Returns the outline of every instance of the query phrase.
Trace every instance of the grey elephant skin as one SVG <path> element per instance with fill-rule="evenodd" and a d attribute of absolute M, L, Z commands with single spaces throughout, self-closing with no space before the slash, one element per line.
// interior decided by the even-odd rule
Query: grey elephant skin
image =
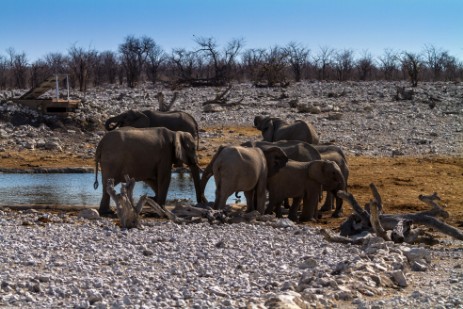
<path fill-rule="evenodd" d="M 177 111 L 164 112 L 148 110 L 141 111 L 129 110 L 118 115 L 109 118 L 105 123 L 105 129 L 109 131 L 113 130 L 119 127 L 123 127 L 128 126 L 137 128 L 156 127 L 164 127 L 174 131 L 181 131 L 188 132 L 197 140 L 197 146 L 199 146 L 199 132 L 198 125 L 193 116 L 185 112 Z"/>
<path fill-rule="evenodd" d="M 277 147 L 271 147 L 264 150 L 257 148 L 247 148 L 239 146 L 221 146 L 213 157 L 211 161 L 204 171 L 201 180 L 201 191 L 203 192 L 209 178 L 213 175 L 216 183 L 216 193 L 214 205 L 214 209 L 224 209 L 227 198 L 235 192 L 243 191 L 247 200 L 247 211 L 258 210 L 262 215 L 265 210 L 267 179 L 285 165 L 288 160 L 287 157 L 281 149 Z"/>
<path fill-rule="evenodd" d="M 317 132 L 312 124 L 302 120 L 297 120 L 293 123 L 289 123 L 279 118 L 262 116 L 261 115 L 254 117 L 254 127 L 261 131 L 264 141 L 272 142 L 282 140 L 297 140 L 306 142 L 310 144 L 319 144 L 319 137 Z"/>
<path fill-rule="evenodd" d="M 295 140 L 288 141 L 286 140 L 281 140 L 276 142 L 258 141 L 248 141 L 241 144 L 241 146 L 246 147 L 257 147 L 263 149 L 271 147 L 279 147 L 287 155 L 288 159 L 303 162 L 308 162 L 314 160 L 320 160 L 321 156 L 318 150 L 312 145 L 308 143 Z"/>
<path fill-rule="evenodd" d="M 335 145 L 312 145 L 305 142 L 294 140 L 281 140 L 276 142 L 256 141 L 248 141 L 240 145 L 247 147 L 257 147 L 262 148 L 276 146 L 281 148 L 288 157 L 288 159 L 301 162 L 309 162 L 315 160 L 321 160 L 319 159 L 334 161 L 340 168 L 344 178 L 346 185 L 342 190 L 347 191 L 347 184 L 349 175 L 349 169 L 346 156 L 340 147 Z M 334 200 L 336 200 L 336 208 L 331 217 L 339 217 L 342 213 L 343 200 L 340 198 L 332 194 L 332 192 L 328 191 L 324 204 L 321 209 L 321 211 L 332 211 L 334 204 Z M 285 200 L 285 205 L 289 204 Z"/>
<path fill-rule="evenodd" d="M 335 162 L 339 166 L 344 178 L 345 182 L 345 188 L 340 189 L 347 192 L 347 186 L 348 182 L 349 174 L 350 173 L 348 164 L 347 159 L 341 147 L 334 145 L 314 145 L 313 147 L 320 153 L 321 159 L 325 160 L 329 160 Z M 321 211 L 332 211 L 334 204 L 334 200 L 336 200 L 336 206 L 334 211 L 332 217 L 336 218 L 341 216 L 342 212 L 343 200 L 328 190 L 324 205 L 321 207 Z"/>
<path fill-rule="evenodd" d="M 291 160 L 275 174 L 267 179 L 267 188 L 269 192 L 269 204 L 265 212 L 269 213 L 276 212 L 277 216 L 281 217 L 281 212 L 280 205 L 285 198 L 289 198 L 302 199 L 303 203 L 302 213 L 299 218 L 300 222 L 317 220 L 317 208 L 320 194 L 323 189 L 335 192 L 345 187 L 345 180 L 339 167 L 335 162 L 324 160 L 317 160 L 309 162 L 299 162 Z M 299 207 L 299 203 L 293 203 L 290 209 L 288 217 L 293 221 L 297 221 L 297 211 Z"/>
<path fill-rule="evenodd" d="M 200 192 L 199 182 L 200 180 L 198 163 L 196 153 L 195 141 L 190 133 L 179 131 L 175 132 L 166 128 L 136 128 L 126 127 L 106 133 L 97 146 L 95 157 L 95 190 L 98 186 L 98 163 L 101 167 L 103 190 L 99 211 L 103 215 L 113 212 L 109 208 L 110 196 L 106 191 L 107 181 L 110 177 L 114 179 L 114 185 L 124 181 L 124 175 L 128 175 L 138 181 L 143 181 L 151 187 L 156 194 L 156 200 L 161 206 L 165 204 L 169 185 L 170 185 L 172 164 L 185 164 L 189 166 L 194 183 L 198 204 L 204 200 Z"/>

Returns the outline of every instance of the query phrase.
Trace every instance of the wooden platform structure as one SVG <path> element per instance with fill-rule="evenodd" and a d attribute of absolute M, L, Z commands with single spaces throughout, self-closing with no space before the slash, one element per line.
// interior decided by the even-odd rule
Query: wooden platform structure
<path fill-rule="evenodd" d="M 71 100 L 69 97 L 69 91 L 68 74 L 56 74 L 49 77 L 39 84 L 37 87 L 33 88 L 19 98 L 10 99 L 14 102 L 36 109 L 45 114 L 63 115 L 64 116 L 71 112 L 75 112 L 81 100 Z M 60 85 L 66 80 L 67 87 L 67 99 L 60 98 Z M 55 89 L 55 97 L 49 98 L 39 98 L 44 94 L 51 89 Z"/>

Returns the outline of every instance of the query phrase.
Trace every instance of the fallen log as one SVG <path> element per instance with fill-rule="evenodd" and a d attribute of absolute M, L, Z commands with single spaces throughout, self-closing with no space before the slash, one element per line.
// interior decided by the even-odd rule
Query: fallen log
<path fill-rule="evenodd" d="M 216 95 L 215 99 L 208 100 L 202 103 L 203 106 L 213 104 L 215 104 L 219 105 L 223 107 L 229 107 L 238 105 L 242 102 L 244 98 L 242 98 L 234 102 L 228 102 L 228 96 L 229 96 L 232 85 L 229 85 L 224 91 Z"/>
<path fill-rule="evenodd" d="M 416 242 L 423 233 L 412 230 L 412 224 L 426 226 L 459 240 L 463 240 L 463 232 L 459 229 L 447 224 L 435 217 L 449 218 L 449 214 L 436 202 L 441 200 L 437 193 L 430 195 L 420 195 L 419 199 L 432 207 L 432 209 L 412 214 L 379 214 L 382 207 L 381 198 L 374 184 L 369 184 L 372 191 L 374 198 L 365 209 L 361 208 L 353 195 L 344 191 L 339 191 L 337 195 L 351 205 L 354 212 L 346 221 L 341 224 L 341 236 L 350 236 L 366 230 L 375 232 L 379 236 L 386 240 L 389 239 L 398 242 L 406 241 L 407 242 Z M 392 231 L 390 237 L 387 233 L 388 230 Z"/>

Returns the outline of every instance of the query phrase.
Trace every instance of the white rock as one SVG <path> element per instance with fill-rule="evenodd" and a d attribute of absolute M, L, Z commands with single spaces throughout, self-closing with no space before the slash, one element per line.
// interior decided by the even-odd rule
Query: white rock
<path fill-rule="evenodd" d="M 96 209 L 83 209 L 78 213 L 78 217 L 81 218 L 91 220 L 99 219 L 101 217 Z"/>

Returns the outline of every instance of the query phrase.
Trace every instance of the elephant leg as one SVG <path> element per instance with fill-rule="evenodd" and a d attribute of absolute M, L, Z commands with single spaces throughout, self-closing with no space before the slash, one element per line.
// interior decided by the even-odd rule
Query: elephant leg
<path fill-rule="evenodd" d="M 341 198 L 337 197 L 336 198 L 336 208 L 332 215 L 333 218 L 337 218 L 341 217 L 342 213 L 343 213 L 342 208 L 343 204 L 343 200 Z"/>
<path fill-rule="evenodd" d="M 291 220 L 295 222 L 297 222 L 297 213 L 300 207 L 301 199 L 300 197 L 295 197 L 297 198 L 293 198 L 292 204 L 289 210 L 288 217 Z"/>
<path fill-rule="evenodd" d="M 266 208 L 265 213 L 266 214 L 273 214 L 273 213 L 275 209 L 275 205 L 276 203 L 274 202 L 274 198 L 270 197 L 269 198 L 269 202 Z"/>
<path fill-rule="evenodd" d="M 215 175 L 214 173 L 214 177 L 216 184 L 216 189 L 215 198 L 214 209 L 224 209 L 226 205 L 226 202 L 229 196 L 233 194 L 236 190 L 234 188 L 230 189 L 229 187 L 230 187 L 226 182 L 224 183 L 221 179 L 222 175 Z"/>
<path fill-rule="evenodd" d="M 303 199 L 303 207 L 302 212 L 300 216 L 300 222 L 311 221 L 315 221 L 316 219 L 318 202 L 319 198 L 319 192 L 311 192 L 307 194 L 306 194 Z"/>
<path fill-rule="evenodd" d="M 257 210 L 260 214 L 264 214 L 265 213 L 266 195 L 266 181 L 258 181 L 255 192 L 255 203 Z"/>
<path fill-rule="evenodd" d="M 100 205 L 98 211 L 101 217 L 102 216 L 111 216 L 115 215 L 115 213 L 110 207 L 110 196 L 107 192 L 107 179 L 109 178 L 103 177 L 102 178 L 102 197 L 100 203 Z M 114 185 L 115 186 L 121 182 L 115 180 Z"/>
<path fill-rule="evenodd" d="M 255 190 L 251 190 L 247 191 L 244 191 L 244 194 L 246 198 L 247 204 L 247 212 L 251 212 L 255 210 L 256 210 L 257 206 L 256 203 Z"/>
<path fill-rule="evenodd" d="M 325 212 L 331 211 L 333 208 L 334 198 L 332 193 L 331 192 L 327 192 L 326 198 L 324 203 L 320 210 L 320 211 Z"/>
<path fill-rule="evenodd" d="M 155 195 L 153 198 L 153 200 L 154 200 L 158 203 L 157 197 L 158 193 L 158 184 L 156 180 L 154 179 L 148 179 L 144 181 L 153 191 Z"/>
<path fill-rule="evenodd" d="M 164 206 L 166 202 L 168 190 L 170 184 L 171 178 L 171 168 L 170 166 L 167 168 L 162 168 L 158 169 L 158 175 L 156 180 L 157 182 L 157 188 L 156 197 L 157 201 L 160 206 Z"/>
<path fill-rule="evenodd" d="M 289 199 L 287 198 L 285 199 L 284 200 L 284 207 L 287 209 L 291 208 L 290 207 Z"/>

